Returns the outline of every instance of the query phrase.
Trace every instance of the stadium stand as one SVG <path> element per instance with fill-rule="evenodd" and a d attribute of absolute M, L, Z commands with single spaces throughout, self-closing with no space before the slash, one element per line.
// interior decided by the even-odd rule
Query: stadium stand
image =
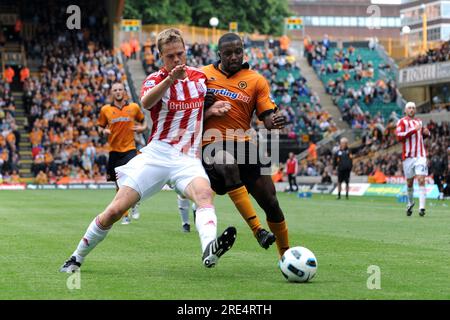
<path fill-rule="evenodd" d="M 349 46 L 342 49 L 328 48 L 321 44 L 316 44 L 309 47 L 308 60 L 319 75 L 326 88 L 327 93 L 333 96 L 333 100 L 342 112 L 343 119 L 350 123 L 353 129 L 365 128 L 373 117 L 381 117 L 387 120 L 393 111 L 401 115 L 401 109 L 396 102 L 398 94 L 394 74 L 389 65 L 380 56 L 377 51 L 369 48 Z"/>
<path fill-rule="evenodd" d="M 298 139 L 303 145 L 307 145 L 310 140 L 316 142 L 337 131 L 336 125 L 328 112 L 324 111 L 321 105 L 319 96 L 308 87 L 306 79 L 301 75 L 301 71 L 293 56 L 285 55 L 281 55 L 276 51 L 268 48 L 252 47 L 247 50 L 247 59 L 252 67 L 266 77 L 269 81 L 271 86 L 273 98 L 277 105 L 288 119 L 288 125 L 281 131 L 293 139 Z"/>
<path fill-rule="evenodd" d="M 19 161 L 20 159 L 18 151 L 19 149 L 20 133 L 18 130 L 15 117 L 16 107 L 14 97 L 10 89 L 10 85 L 7 81 L 0 80 L 0 174 L 3 178 L 3 182 L 7 182 L 11 176 L 18 174 L 19 168 Z"/>
<path fill-rule="evenodd" d="M 56 14 L 64 6 L 50 5 L 44 9 L 38 5 L 21 8 L 22 19 L 32 25 L 33 35 L 26 43 L 26 51 L 30 60 L 37 62 L 38 68 L 31 68 L 31 76 L 23 80 L 23 103 L 27 116 L 32 159 L 31 171 L 39 183 L 46 182 L 83 181 L 87 179 L 94 181 L 105 181 L 105 166 L 107 161 L 108 149 L 107 140 L 99 135 L 96 125 L 97 116 L 102 105 L 108 102 L 109 88 L 114 81 L 126 81 L 125 71 L 119 57 L 109 47 L 106 27 L 107 19 L 103 11 L 92 3 L 88 6 L 90 14 L 83 16 L 82 25 L 87 26 L 78 31 L 71 31 L 64 27 L 66 22 L 64 14 Z M 42 25 L 40 21 L 51 21 Z"/>
<path fill-rule="evenodd" d="M 424 54 L 420 54 L 412 60 L 409 66 L 420 65 L 446 61 L 450 60 L 450 41 L 445 41 L 441 46 L 437 48 L 430 49 Z"/>

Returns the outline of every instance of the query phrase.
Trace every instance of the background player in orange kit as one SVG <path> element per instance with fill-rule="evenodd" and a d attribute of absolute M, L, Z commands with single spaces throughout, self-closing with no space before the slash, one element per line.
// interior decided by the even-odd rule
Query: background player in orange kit
<path fill-rule="evenodd" d="M 134 132 L 141 133 L 148 129 L 144 114 L 140 108 L 136 103 L 128 102 L 125 98 L 125 89 L 123 83 L 114 83 L 111 88 L 113 99 L 113 103 L 102 107 L 98 121 L 100 128 L 100 133 L 108 137 L 108 141 L 110 148 L 107 169 L 107 181 L 115 181 L 117 190 L 118 189 L 115 171 L 116 167 L 126 164 L 130 160 L 137 155 L 137 151 L 135 143 Z M 135 219 L 139 219 L 139 213 L 137 209 L 138 204 L 132 207 L 132 212 L 131 216 Z M 122 220 L 122 224 L 130 224 L 127 210 Z"/>

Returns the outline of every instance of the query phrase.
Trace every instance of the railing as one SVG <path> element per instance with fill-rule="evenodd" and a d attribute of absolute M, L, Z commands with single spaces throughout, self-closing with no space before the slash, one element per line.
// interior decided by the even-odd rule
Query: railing
<path fill-rule="evenodd" d="M 407 41 L 403 38 L 395 38 L 390 37 L 386 38 L 376 38 L 379 45 L 384 47 L 388 55 L 395 60 L 400 61 L 416 56 L 421 53 L 423 53 L 423 43 L 419 40 L 415 40 L 411 39 Z M 361 42 L 368 42 L 370 39 L 370 37 L 341 36 L 337 37 L 329 36 L 329 40 L 333 43 L 334 41 L 338 46 L 342 43 Z M 428 41 L 427 45 L 428 49 L 438 48 L 442 43 L 442 41 Z M 319 37 L 312 37 L 312 41 L 322 41 L 323 39 Z M 307 34 L 307 28 L 306 30 L 306 36 Z"/>
<path fill-rule="evenodd" d="M 209 28 L 192 26 L 180 24 L 153 24 L 149 25 L 142 25 L 142 33 L 144 34 L 144 38 L 154 38 L 158 33 L 167 28 L 176 28 L 181 31 L 186 42 L 191 43 L 216 43 L 221 36 L 230 31 L 222 29 Z M 270 37 L 267 35 L 263 35 L 254 33 L 249 35 L 253 40 L 265 40 Z M 243 38 L 247 33 L 239 32 L 237 33 Z"/>

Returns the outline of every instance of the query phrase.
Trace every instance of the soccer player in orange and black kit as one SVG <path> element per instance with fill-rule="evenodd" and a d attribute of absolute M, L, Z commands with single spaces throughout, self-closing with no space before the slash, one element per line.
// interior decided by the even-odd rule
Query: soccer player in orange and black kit
<path fill-rule="evenodd" d="M 108 137 L 108 141 L 110 148 L 107 170 L 107 181 L 115 181 L 117 190 L 118 190 L 115 171 L 116 167 L 124 165 L 130 160 L 137 155 L 134 133 L 141 133 L 148 129 L 144 114 L 140 108 L 136 103 L 128 102 L 125 98 L 125 89 L 123 84 L 117 82 L 112 85 L 111 90 L 114 102 L 110 105 L 106 105 L 101 108 L 100 115 L 98 119 L 98 124 L 101 135 Z M 132 217 L 138 220 L 139 216 L 136 205 L 132 210 Z M 123 216 L 122 224 L 129 224 L 128 210 Z"/>
<path fill-rule="evenodd" d="M 244 219 L 252 230 L 260 245 L 267 249 L 275 240 L 280 257 L 289 248 L 288 231 L 284 216 L 277 199 L 275 188 L 270 175 L 264 175 L 260 172 L 263 166 L 259 160 L 254 164 L 249 160 L 257 151 L 257 145 L 251 141 L 249 136 L 239 134 L 236 130 L 246 131 L 250 129 L 251 119 L 254 112 L 263 123 L 267 129 L 280 129 L 284 126 L 286 119 L 278 112 L 275 104 L 270 97 L 270 88 L 266 79 L 256 72 L 249 69 L 248 63 L 243 63 L 244 51 L 242 40 L 237 34 L 228 33 L 219 38 L 218 48 L 219 62 L 201 68 L 208 78 L 207 84 L 210 101 L 205 101 L 206 105 L 211 105 L 214 100 L 223 100 L 231 103 L 231 109 L 222 116 L 215 116 L 206 120 L 204 124 L 203 147 L 203 162 L 205 169 L 209 176 L 213 190 L 220 195 L 227 193 Z M 248 193 L 252 195 L 264 211 L 266 215 L 268 225 L 273 234 L 263 229 L 255 210 L 250 200 Z M 244 147 L 246 160 L 244 164 L 237 161 L 242 155 L 237 154 Z M 227 150 L 225 141 L 234 141 L 234 151 Z M 211 131 L 219 131 L 222 138 L 215 136 L 209 137 Z M 231 135 L 226 130 L 232 129 L 235 133 Z M 230 155 L 232 160 L 224 163 L 224 158 L 230 159 Z M 222 159 L 222 164 L 218 163 L 217 159 Z"/>

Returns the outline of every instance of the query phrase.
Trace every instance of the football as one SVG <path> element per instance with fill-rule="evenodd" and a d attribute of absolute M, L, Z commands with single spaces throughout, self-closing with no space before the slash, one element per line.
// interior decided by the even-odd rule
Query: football
<path fill-rule="evenodd" d="M 304 247 L 298 246 L 289 249 L 284 253 L 279 262 L 279 267 L 284 277 L 290 282 L 306 282 L 312 279 L 315 275 L 317 271 L 318 265 L 317 260 L 314 254 L 308 249 Z"/>

